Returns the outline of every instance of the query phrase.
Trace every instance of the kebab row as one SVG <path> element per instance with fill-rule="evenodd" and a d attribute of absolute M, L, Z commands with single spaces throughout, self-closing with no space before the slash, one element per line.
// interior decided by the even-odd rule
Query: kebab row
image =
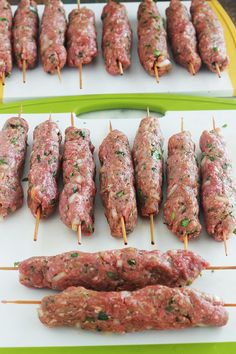
<path fill-rule="evenodd" d="M 234 304 L 226 304 L 218 298 L 187 287 L 205 270 L 220 269 L 209 265 L 209 263 L 193 252 L 184 250 L 168 251 L 164 253 L 157 251 L 147 251 L 130 248 L 116 250 L 110 250 L 93 253 L 74 251 L 48 257 L 33 257 L 23 261 L 18 264 L 20 283 L 26 287 L 35 288 L 48 288 L 61 291 L 61 293 L 44 297 L 42 301 L 22 300 L 3 300 L 2 303 L 26 304 L 41 304 L 38 313 L 40 321 L 48 327 L 72 326 L 88 330 L 94 330 L 117 333 L 122 333 L 154 329 L 177 329 L 201 326 L 223 326 L 227 324 L 228 316 L 225 306 L 234 306 Z M 236 269 L 235 267 L 219 267 L 223 269 Z"/>
<path fill-rule="evenodd" d="M 172 232 L 186 245 L 187 241 L 199 237 L 201 230 L 199 218 L 199 195 L 201 186 L 201 201 L 203 208 L 207 232 L 217 241 L 225 241 L 236 233 L 236 221 L 235 212 L 236 190 L 232 178 L 232 168 L 226 148 L 226 144 L 219 128 L 213 127 L 212 131 L 203 131 L 200 140 L 202 155 L 200 166 L 202 179 L 201 184 L 198 164 L 195 153 L 195 145 L 189 132 L 184 130 L 182 125 L 181 132 L 173 135 L 168 141 L 168 156 L 166 164 L 167 176 L 167 196 L 164 206 L 164 222 Z M 127 138 L 121 131 L 110 129 L 109 133 L 100 146 L 99 157 L 101 165 L 100 174 L 100 194 L 112 236 L 123 238 L 127 245 L 127 234 L 133 231 L 137 222 L 137 204 L 141 216 L 153 219 L 159 212 L 162 199 L 163 179 L 163 138 L 158 119 L 148 116 L 142 119 L 135 138 L 132 153 Z M 81 234 L 90 235 L 94 232 L 94 200 L 96 192 L 95 179 L 95 164 L 93 154 L 94 148 L 91 142 L 89 129 L 75 128 L 72 114 L 72 125 L 66 129 L 62 166 L 64 186 L 59 202 L 59 211 L 62 221 L 70 228 L 78 233 L 78 241 L 81 242 Z M 33 147 L 30 160 L 30 168 L 28 176 L 28 205 L 32 213 L 36 218 L 36 240 L 39 220 L 50 216 L 55 209 L 59 199 L 58 180 L 61 165 L 60 146 L 62 138 L 58 125 L 50 118 L 35 128 L 33 135 Z M 0 188 L 0 214 L 2 218 L 14 211 L 22 205 L 23 199 L 22 187 L 20 181 L 26 150 L 28 125 L 22 117 L 8 119 L 0 135 L 0 169 L 1 173 Z"/>
<path fill-rule="evenodd" d="M 25 82 L 25 70 L 35 68 L 37 64 L 38 35 L 40 46 L 40 56 L 44 71 L 52 74 L 57 73 L 61 79 L 61 70 L 67 62 L 69 67 L 79 68 L 80 74 L 80 85 L 82 89 L 82 65 L 89 64 L 98 54 L 95 16 L 92 10 L 82 7 L 78 4 L 78 8 L 71 11 L 68 25 L 63 4 L 60 0 L 51 0 L 46 3 L 41 22 L 41 28 L 39 34 L 39 21 L 36 3 L 32 0 L 21 0 L 13 19 L 10 6 L 6 0 L 0 0 L 1 17 L 0 24 L 1 31 L 0 42 L 0 76 L 3 83 L 12 70 L 12 52 L 11 43 L 13 39 L 13 50 L 17 65 L 23 72 L 23 81 Z M 185 6 L 178 0 L 171 0 L 166 12 L 167 20 L 167 33 L 164 26 L 162 18 L 154 1 L 150 0 L 142 0 L 138 10 L 138 52 L 141 63 L 146 71 L 157 79 L 171 70 L 171 63 L 167 46 L 167 34 L 169 38 L 175 61 L 193 74 L 198 73 L 202 62 L 213 72 L 219 73 L 227 68 L 228 61 L 223 29 L 219 21 L 208 3 L 204 0 L 192 0 L 191 7 L 191 19 Z M 106 70 L 113 75 L 122 74 L 131 64 L 132 31 L 125 6 L 114 1 L 109 0 L 103 9 L 101 18 L 103 22 L 102 47 Z"/>

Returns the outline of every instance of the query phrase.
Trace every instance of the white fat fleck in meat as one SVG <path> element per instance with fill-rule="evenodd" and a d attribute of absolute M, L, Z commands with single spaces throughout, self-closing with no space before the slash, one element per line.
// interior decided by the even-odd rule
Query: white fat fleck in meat
<path fill-rule="evenodd" d="M 57 275 L 53 277 L 53 281 L 57 281 L 63 278 L 66 274 L 65 272 L 61 272 L 57 274 Z"/>
<path fill-rule="evenodd" d="M 171 189 L 168 194 L 168 197 L 172 195 L 176 190 L 178 187 L 178 186 L 176 183 Z"/>
<path fill-rule="evenodd" d="M 112 209 L 111 212 L 112 217 L 115 219 L 119 216 L 118 215 L 116 209 Z"/>
<path fill-rule="evenodd" d="M 159 68 L 167 66 L 171 64 L 170 60 L 166 59 L 161 62 L 158 62 L 158 67 L 161 67 Z"/>
<path fill-rule="evenodd" d="M 81 183 L 83 179 L 81 175 L 77 175 L 79 176 L 76 176 L 75 180 L 77 183 Z"/>
<path fill-rule="evenodd" d="M 73 203 L 77 198 L 77 194 L 75 193 L 71 195 L 68 200 L 69 204 Z"/>
<path fill-rule="evenodd" d="M 128 291 L 122 291 L 121 294 L 121 298 L 124 299 L 131 296 L 131 293 Z"/>
<path fill-rule="evenodd" d="M 215 199 L 220 202 L 225 203 L 227 204 L 228 202 L 228 198 L 224 196 L 221 196 L 217 195 L 216 194 Z"/>
<path fill-rule="evenodd" d="M 119 266 L 121 268 L 123 265 L 123 261 L 120 259 L 119 259 L 116 264 L 118 268 Z"/>

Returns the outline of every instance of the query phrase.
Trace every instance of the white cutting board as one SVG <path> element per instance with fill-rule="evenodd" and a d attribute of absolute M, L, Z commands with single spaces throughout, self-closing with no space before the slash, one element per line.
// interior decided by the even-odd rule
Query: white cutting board
<path fill-rule="evenodd" d="M 196 328 L 176 331 L 149 331 L 122 335 L 106 334 L 70 328 L 49 329 L 43 326 L 38 319 L 35 305 L 6 305 L 0 304 L 0 347 L 25 346 L 67 346 L 145 344 L 183 343 L 200 342 L 215 342 L 236 341 L 236 308 L 229 308 L 229 321 L 226 327 L 219 328 Z M 122 240 L 110 237 L 109 228 L 104 216 L 98 190 L 96 199 L 95 214 L 95 234 L 91 237 L 83 237 L 81 246 L 77 245 L 76 234 L 66 227 L 59 219 L 58 212 L 47 221 L 41 221 L 37 242 L 33 242 L 34 219 L 26 204 L 14 214 L 5 219 L 0 225 L 0 266 L 12 266 L 13 262 L 37 255 L 53 255 L 67 251 L 76 250 L 93 252 L 103 250 L 123 247 Z M 211 118 L 213 113 L 218 126 L 229 125 L 221 129 L 227 141 L 234 167 L 233 171 L 236 176 L 236 141 L 235 137 L 236 123 L 234 111 L 217 111 L 185 112 L 169 112 L 160 121 L 165 140 L 165 152 L 168 138 L 180 129 L 180 117 L 184 116 L 184 127 L 191 130 L 197 146 L 202 129 L 211 129 Z M 75 120 L 77 126 L 90 128 L 92 141 L 96 148 L 95 153 L 98 174 L 100 166 L 97 157 L 98 147 L 108 132 L 108 124 L 110 118 L 113 127 L 122 130 L 128 137 L 131 145 L 140 120 L 146 114 L 141 111 L 132 111 L 122 110 L 86 114 Z M 149 221 L 139 218 L 137 227 L 133 233 L 128 236 L 128 246 L 149 250 L 159 248 L 162 252 L 171 249 L 183 248 L 183 244 L 171 233 L 163 223 L 161 214 L 155 222 L 155 238 L 157 243 L 154 247 L 150 245 Z M 205 271 L 194 283 L 192 287 L 220 296 L 227 302 L 236 302 L 236 271 Z M 204 228 L 199 240 L 189 242 L 189 249 L 194 251 L 206 258 L 213 265 L 227 265 L 236 264 L 235 252 L 236 246 L 236 239 L 235 235 L 228 243 L 229 257 L 224 256 L 223 244 L 216 242 L 205 233 Z M 30 289 L 18 284 L 18 271 L 0 271 L 0 299 L 40 299 L 44 296 L 53 292 L 47 289 L 43 290 Z M 23 177 L 27 176 L 29 166 L 28 161 L 32 146 L 32 136 L 33 128 L 48 117 L 47 115 L 32 115 L 24 114 L 30 126 L 28 155 Z M 70 121 L 69 114 L 53 114 L 53 118 L 58 124 L 63 133 Z M 9 116 L 1 115 L 0 128 Z M 23 182 L 26 192 L 28 182 Z"/>
<path fill-rule="evenodd" d="M 100 18 L 104 4 L 86 4 L 86 6 L 95 12 L 98 38 L 99 55 L 93 63 L 83 67 L 83 80 L 84 86 L 82 90 L 79 89 L 79 70 L 66 67 L 62 70 L 62 83 L 59 82 L 57 75 L 46 74 L 43 70 L 41 64 L 35 69 L 31 71 L 27 71 L 27 81 L 24 85 L 22 81 L 22 73 L 15 65 L 10 78 L 6 79 L 6 84 L 4 90 L 4 102 L 34 98 L 39 98 L 53 96 L 67 96 L 72 95 L 118 93 L 178 93 L 219 97 L 229 97 L 233 95 L 233 89 L 227 72 L 222 73 L 220 80 L 217 75 L 202 67 L 201 71 L 194 77 L 189 74 L 187 70 L 176 64 L 172 59 L 173 67 L 171 72 L 161 78 L 159 84 L 156 83 L 155 78 L 149 76 L 140 64 L 137 52 L 137 10 L 140 3 L 125 3 L 127 9 L 133 32 L 132 65 L 122 76 L 112 76 L 106 72 L 102 55 L 101 47 L 102 23 Z M 168 6 L 169 2 L 161 2 L 157 4 L 161 14 L 165 19 L 165 10 Z M 67 14 L 75 8 L 75 4 L 71 5 L 65 5 Z M 43 5 L 39 5 L 39 12 L 41 18 L 43 10 Z M 191 2 L 187 1 L 184 3 L 189 7 Z M 11 7 L 15 10 L 15 6 Z"/>

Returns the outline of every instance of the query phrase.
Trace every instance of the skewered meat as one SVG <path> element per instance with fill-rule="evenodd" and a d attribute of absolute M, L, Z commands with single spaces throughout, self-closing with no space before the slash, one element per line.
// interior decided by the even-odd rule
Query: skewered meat
<path fill-rule="evenodd" d="M 202 60 L 207 66 L 211 71 L 217 73 L 216 63 L 221 71 L 224 71 L 228 66 L 229 63 L 226 50 L 226 45 L 224 37 L 224 32 L 220 22 L 208 2 L 204 0 L 192 0 L 191 7 L 191 12 L 193 24 L 196 30 L 198 42 L 198 47 L 200 55 Z"/>
<path fill-rule="evenodd" d="M 62 221 L 69 227 L 76 231 L 77 231 L 78 225 L 81 225 L 82 232 L 90 236 L 94 230 L 94 201 L 96 190 L 94 179 L 95 177 L 95 164 L 93 156 L 94 147 L 91 143 L 90 138 L 90 133 L 88 129 L 78 129 L 74 127 L 66 128 L 63 161 L 63 172 L 64 188 L 60 197 L 59 210 Z"/>
<path fill-rule="evenodd" d="M 12 46 L 11 42 L 12 38 L 12 14 L 11 7 L 7 0 L 0 0 L 0 35 L 0 78 L 4 83 L 5 76 L 7 76 L 11 74 L 12 68 Z"/>
<path fill-rule="evenodd" d="M 101 291 L 116 290 L 133 290 L 147 286 L 159 284 L 174 287 L 188 285 L 196 279 L 203 269 L 207 268 L 209 264 L 199 256 L 190 251 L 180 250 L 163 253 L 157 250 L 153 251 L 146 251 L 133 248 L 126 248 L 118 250 L 112 250 L 94 253 L 87 253 L 75 251 L 64 253 L 56 256 L 46 257 L 33 257 L 20 262 L 19 267 L 19 279 L 22 284 L 29 287 L 44 288 L 51 288 L 57 290 L 63 290 L 70 286 L 82 286 L 92 289 Z"/>
<path fill-rule="evenodd" d="M 193 69 L 195 74 L 198 72 L 201 66 L 201 59 L 197 51 L 197 42 L 195 29 L 190 19 L 187 8 L 185 6 L 180 0 L 171 0 L 169 6 L 166 11 L 167 21 L 167 31 L 175 61 L 182 66 L 192 73 Z"/>
<path fill-rule="evenodd" d="M 152 0 L 144 0 L 139 4 L 138 15 L 138 52 L 140 61 L 144 68 L 150 75 L 155 76 L 155 65 L 158 70 L 158 75 L 161 76 L 165 74 L 171 70 L 171 63 L 169 57 L 167 46 L 166 33 L 161 16 L 157 8 L 156 3 Z"/>
<path fill-rule="evenodd" d="M 16 11 L 14 16 L 13 33 L 13 43 L 14 55 L 18 66 L 22 71 L 23 67 L 23 63 L 25 60 L 25 69 L 33 69 L 37 64 L 37 48 L 38 34 L 39 20 L 37 8 L 37 3 L 33 0 L 21 0 Z"/>
<path fill-rule="evenodd" d="M 201 170 L 202 178 L 202 203 L 204 211 L 204 215 L 207 231 L 216 241 L 223 241 L 225 236 L 226 240 L 236 233 L 236 189 L 232 179 L 232 166 L 226 148 L 226 144 L 219 128 L 218 128 L 209 132 L 205 130 L 202 134 L 200 140 L 200 145 L 202 152 Z"/>
<path fill-rule="evenodd" d="M 201 225 L 198 218 L 199 210 L 198 198 L 199 192 L 199 171 L 195 154 L 195 145 L 192 140 L 190 132 L 184 131 L 174 135 L 169 139 L 168 146 L 167 175 L 167 199 L 164 205 L 164 222 L 173 233 L 183 242 L 185 236 L 188 236 L 188 239 L 193 239 L 198 237 L 201 231 Z"/>
<path fill-rule="evenodd" d="M 150 329 L 162 330 L 167 329 L 178 329 L 201 326 L 223 326 L 227 324 L 228 318 L 228 313 L 223 306 L 223 302 L 219 299 L 213 296 L 188 288 L 170 288 L 159 285 L 151 286 L 132 292 L 125 291 L 121 292 L 97 292 L 80 287 L 71 287 L 59 294 L 55 295 L 47 296 L 43 298 L 38 313 L 40 321 L 49 327 L 72 326 L 88 330 L 95 330 L 108 332 L 121 333 L 140 331 Z"/>
<path fill-rule="evenodd" d="M 136 191 L 137 191 L 138 203 L 140 210 L 142 216 L 148 216 L 152 214 L 156 215 L 159 213 L 159 209 L 162 198 L 163 161 L 162 155 L 163 139 L 159 124 L 158 119 L 151 117 L 146 117 L 141 122 L 134 141 L 133 150 L 133 156 L 135 169 Z"/>
<path fill-rule="evenodd" d="M 106 70 L 112 75 L 116 75 L 120 74 L 119 62 L 122 66 L 123 70 L 125 70 L 130 66 L 131 62 L 132 30 L 128 18 L 126 9 L 124 5 L 111 0 L 109 0 L 107 4 L 104 6 L 101 18 L 102 18 L 103 24 L 102 47 Z"/>
<path fill-rule="evenodd" d="M 23 191 L 20 180 L 24 164 L 27 146 L 28 123 L 22 118 L 13 117 L 7 120 L 0 134 L 0 217 L 4 217 L 21 207 L 23 203 Z"/>
<path fill-rule="evenodd" d="M 96 57 L 98 53 L 97 42 L 97 36 L 95 24 L 95 16 L 92 10 L 82 7 L 84 8 L 76 9 L 72 10 L 69 16 L 69 23 L 67 31 L 67 51 L 68 55 L 67 58 L 67 62 L 70 67 L 79 67 L 80 64 L 88 64 Z"/>
<path fill-rule="evenodd" d="M 36 216 L 39 208 L 41 212 L 40 211 L 41 218 L 46 218 L 50 216 L 54 210 L 58 199 L 58 193 L 57 180 L 60 164 L 60 152 L 61 134 L 57 124 L 50 119 L 40 124 L 35 128 L 33 136 L 33 148 L 30 161 L 30 170 L 28 178 L 29 182 L 28 195 L 28 205 L 33 215 Z"/>
<path fill-rule="evenodd" d="M 109 224 L 112 236 L 118 237 L 122 237 L 122 233 L 121 218 L 124 218 L 127 233 L 132 232 L 136 225 L 137 221 L 137 210 L 134 183 L 134 172 L 133 165 L 129 143 L 127 137 L 121 132 L 113 129 L 103 141 L 99 149 L 99 158 L 101 163 L 100 178 L 100 194 L 105 210 L 105 214 Z"/>
<path fill-rule="evenodd" d="M 40 43 L 40 48 L 41 60 L 43 65 L 44 71 L 53 74 L 59 69 L 57 68 L 62 69 L 66 63 L 67 53 L 65 47 L 65 37 L 67 26 L 66 16 L 63 4 L 60 0 L 51 0 L 46 3 L 43 15 L 41 24 Z"/>

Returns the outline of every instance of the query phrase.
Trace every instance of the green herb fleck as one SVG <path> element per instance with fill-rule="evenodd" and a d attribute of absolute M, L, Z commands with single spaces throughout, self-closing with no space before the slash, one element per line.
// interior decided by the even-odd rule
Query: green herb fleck
<path fill-rule="evenodd" d="M 28 177 L 26 177 L 22 179 L 22 182 L 27 182 L 28 181 Z"/>
<path fill-rule="evenodd" d="M 233 231 L 234 234 L 236 234 L 236 227 Z"/>
<path fill-rule="evenodd" d="M 3 165 L 8 163 L 3 159 L 0 159 L 0 165 Z"/>
<path fill-rule="evenodd" d="M 50 152 L 46 151 L 44 151 L 44 155 L 47 156 L 49 156 Z"/>
<path fill-rule="evenodd" d="M 90 322 L 88 323 L 94 322 L 95 322 L 95 321 L 94 317 L 88 316 L 86 316 L 85 321 L 86 322 Z"/>
<path fill-rule="evenodd" d="M 73 189 L 73 193 L 75 193 L 79 190 L 78 189 L 77 187 L 73 187 L 72 191 Z"/>
<path fill-rule="evenodd" d="M 116 192 L 116 196 L 119 198 L 123 196 L 124 196 L 125 193 L 123 192 L 125 191 L 121 191 L 117 193 Z"/>
<path fill-rule="evenodd" d="M 16 267 L 21 263 L 18 261 L 16 262 L 14 262 L 14 267 Z"/>
<path fill-rule="evenodd" d="M 108 316 L 105 312 L 101 311 L 98 313 L 98 320 L 104 320 L 102 321 L 107 320 L 108 320 L 109 317 Z"/>
<path fill-rule="evenodd" d="M 212 48 L 214 52 L 217 52 L 218 51 L 218 47 L 214 47 Z"/>
<path fill-rule="evenodd" d="M 136 260 L 134 259 L 128 259 L 127 262 L 130 266 L 136 265 Z"/>
<path fill-rule="evenodd" d="M 190 221 L 188 218 L 184 218 L 181 222 L 181 224 L 183 227 L 187 227 L 189 225 Z"/>
<path fill-rule="evenodd" d="M 175 219 L 176 215 L 175 211 L 172 211 L 171 216 L 171 220 L 173 221 Z"/>
<path fill-rule="evenodd" d="M 0 21 L 4 21 L 9 22 L 7 18 L 0 17 Z"/>
<path fill-rule="evenodd" d="M 38 156 L 36 157 L 38 162 L 42 161 L 41 160 L 41 159 L 40 155 L 36 155 Z"/>
<path fill-rule="evenodd" d="M 162 159 L 160 158 L 162 157 L 160 153 L 157 149 L 152 149 L 151 151 L 151 155 L 153 159 L 157 161 Z"/>
<path fill-rule="evenodd" d="M 80 131 L 79 134 L 83 139 L 87 136 L 86 135 L 84 131 Z"/>
<path fill-rule="evenodd" d="M 222 128 L 226 128 L 228 125 L 225 123 L 226 124 L 222 125 Z"/>
<path fill-rule="evenodd" d="M 56 204 L 56 199 L 55 198 L 51 199 L 50 204 L 50 205 L 55 206 Z"/>
<path fill-rule="evenodd" d="M 153 167 L 152 166 L 152 171 L 155 172 L 157 171 L 157 168 Z"/>
<path fill-rule="evenodd" d="M 165 308 L 166 312 L 172 312 L 174 310 L 173 303 L 174 305 L 174 301 L 172 297 L 168 300 L 167 305 Z"/>
<path fill-rule="evenodd" d="M 117 278 L 117 274 L 113 272 L 109 271 L 107 271 L 107 276 L 111 279 L 116 280 Z"/>
<path fill-rule="evenodd" d="M 161 52 L 159 50 L 155 49 L 153 55 L 154 53 L 154 55 L 157 59 L 161 54 Z"/>
<path fill-rule="evenodd" d="M 18 139 L 14 137 L 15 138 L 13 138 L 10 140 L 11 144 L 16 145 Z"/>
<path fill-rule="evenodd" d="M 74 252 L 76 253 L 71 253 L 70 257 L 71 255 L 71 258 L 75 258 L 78 257 L 78 253 Z"/>
<path fill-rule="evenodd" d="M 212 148 L 212 144 L 209 144 L 208 142 L 207 146 L 208 148 Z"/>
<path fill-rule="evenodd" d="M 119 156 L 125 156 L 125 153 L 121 151 L 116 151 L 115 153 Z"/>

